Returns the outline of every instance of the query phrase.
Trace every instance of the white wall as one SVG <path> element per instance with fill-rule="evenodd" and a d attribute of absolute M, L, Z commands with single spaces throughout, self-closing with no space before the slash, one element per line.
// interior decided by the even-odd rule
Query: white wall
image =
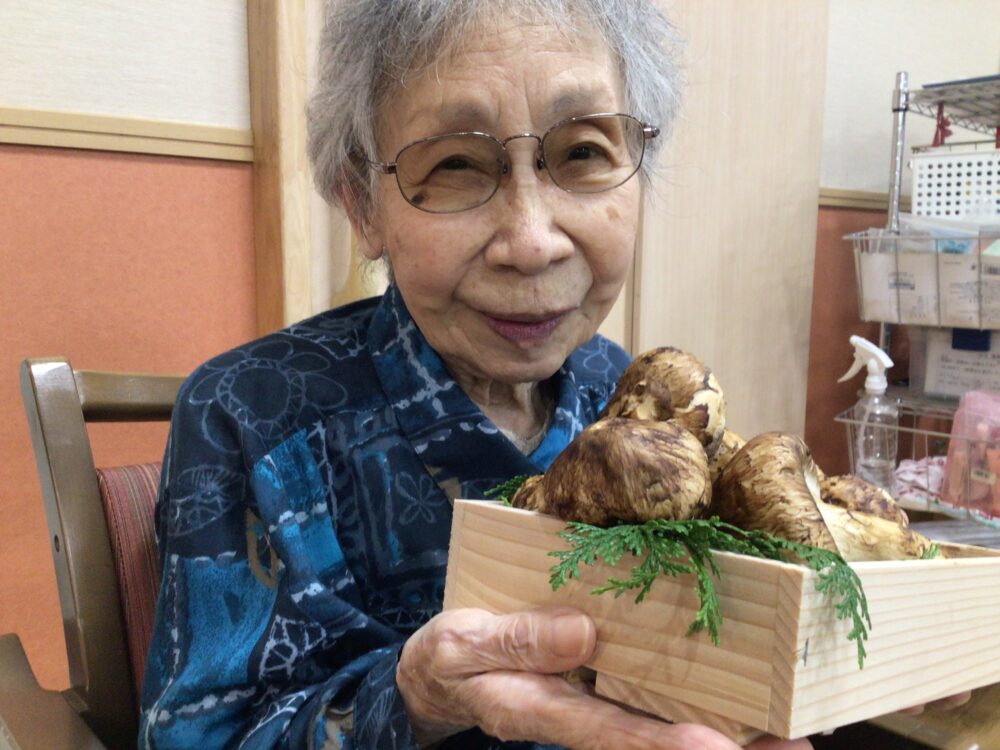
<path fill-rule="evenodd" d="M 84 0 L 1 0 L 0 5 L 0 106 L 126 117 L 247 129 L 250 125 L 246 0 Z"/>
<path fill-rule="evenodd" d="M 1000 0 L 830 0 L 826 85 L 820 187 L 885 193 L 888 189 L 892 132 L 891 102 L 896 71 L 907 71 L 912 92 L 931 82 L 975 77 L 1000 72 Z M 907 117 L 906 146 L 930 144 L 934 135 L 934 120 L 911 111 Z M 981 140 L 986 136 L 954 127 L 955 140 Z M 910 194 L 910 174 L 908 168 L 903 175 L 903 194 Z"/>

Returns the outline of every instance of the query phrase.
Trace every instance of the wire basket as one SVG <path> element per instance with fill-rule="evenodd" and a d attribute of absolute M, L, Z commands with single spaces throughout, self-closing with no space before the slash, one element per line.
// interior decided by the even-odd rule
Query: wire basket
<path fill-rule="evenodd" d="M 893 234 L 881 229 L 872 229 L 844 236 L 852 243 L 858 291 L 859 316 L 862 320 L 898 324 L 1000 330 L 1000 227 L 981 230 L 978 234 L 956 233 L 952 236 L 909 231 Z"/>
<path fill-rule="evenodd" d="M 901 507 L 908 510 L 926 511 L 979 522 L 1000 529 L 1000 476 L 985 477 L 971 469 L 956 473 L 954 466 L 949 467 L 948 456 L 957 452 L 951 444 L 960 440 L 965 451 L 1000 452 L 1000 443 L 956 436 L 950 432 L 957 403 L 915 398 L 896 392 L 900 420 L 897 429 L 898 459 L 892 487 L 887 489 Z M 862 425 L 850 408 L 836 416 L 835 420 L 845 425 L 852 474 L 857 472 L 854 463 L 856 437 Z M 984 484 L 988 484 L 989 492 L 983 492 Z"/>

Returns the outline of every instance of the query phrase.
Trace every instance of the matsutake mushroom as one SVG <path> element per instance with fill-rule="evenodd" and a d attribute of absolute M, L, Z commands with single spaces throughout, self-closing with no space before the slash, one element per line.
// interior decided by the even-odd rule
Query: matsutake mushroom
<path fill-rule="evenodd" d="M 785 433 L 773 432 L 758 435 L 746 443 L 723 469 L 717 482 L 710 511 L 725 521 L 744 529 L 766 531 L 794 542 L 816 546 L 839 553 L 847 561 L 904 559 L 921 557 L 931 544 L 930 540 L 897 522 L 864 512 L 846 509 L 823 501 L 814 463 L 808 448 L 799 437 Z"/>
<path fill-rule="evenodd" d="M 605 526 L 614 522 L 639 523 L 653 519 L 679 520 L 700 517 L 710 504 L 711 488 L 707 458 L 701 443 L 687 430 L 672 421 L 643 421 L 621 418 L 607 418 L 595 422 L 578 435 L 556 458 L 545 473 L 526 480 L 510 500 L 513 506 L 555 515 L 565 520 Z"/>
<path fill-rule="evenodd" d="M 712 372 L 693 355 L 671 347 L 662 347 L 642 353 L 628 366 L 619 379 L 614 393 L 599 418 L 620 417 L 639 420 L 675 421 L 696 436 L 704 447 L 708 456 L 712 457 L 721 441 L 725 428 L 725 404 L 721 387 Z"/>
<path fill-rule="evenodd" d="M 726 428 L 723 434 L 718 447 L 709 462 L 710 476 L 714 486 L 723 469 L 736 454 L 746 443 L 742 437 L 731 429 Z"/>
<path fill-rule="evenodd" d="M 858 477 L 851 475 L 840 475 L 831 477 L 820 477 L 819 483 L 821 498 L 825 503 L 832 504 L 850 511 L 858 511 L 871 514 L 897 523 L 904 527 L 909 525 L 908 516 L 887 491 Z"/>

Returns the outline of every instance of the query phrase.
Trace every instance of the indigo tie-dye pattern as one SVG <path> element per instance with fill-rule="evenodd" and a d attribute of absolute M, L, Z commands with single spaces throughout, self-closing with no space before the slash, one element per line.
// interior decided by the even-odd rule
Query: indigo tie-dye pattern
<path fill-rule="evenodd" d="M 482 498 L 484 491 L 515 475 L 541 472 L 583 427 L 595 420 L 629 358 L 620 348 L 598 336 L 576 351 L 553 378 L 556 395 L 555 415 L 541 444 L 528 457 L 520 453 L 465 395 L 416 327 L 396 289 L 391 286 L 384 296 L 330 311 L 217 357 L 199 368 L 182 387 L 174 414 L 156 515 L 163 575 L 143 697 L 140 745 L 154 748 L 273 747 L 416 748 L 395 680 L 395 667 L 403 640 L 441 609 L 453 498 Z M 501 743 L 473 730 L 447 740 L 441 748 L 530 747 L 524 743 Z"/>

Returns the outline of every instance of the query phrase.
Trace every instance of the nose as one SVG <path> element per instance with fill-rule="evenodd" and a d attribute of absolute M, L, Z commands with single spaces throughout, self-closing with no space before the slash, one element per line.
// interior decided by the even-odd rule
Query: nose
<path fill-rule="evenodd" d="M 537 151 L 527 147 L 527 141 L 524 147 L 508 150 L 509 169 L 499 193 L 491 202 L 495 213 L 496 229 L 486 253 L 487 262 L 498 267 L 509 267 L 528 275 L 540 274 L 553 264 L 573 254 L 574 243 L 562 225 L 563 216 L 560 207 L 573 197 L 551 184 L 537 158 Z"/>

